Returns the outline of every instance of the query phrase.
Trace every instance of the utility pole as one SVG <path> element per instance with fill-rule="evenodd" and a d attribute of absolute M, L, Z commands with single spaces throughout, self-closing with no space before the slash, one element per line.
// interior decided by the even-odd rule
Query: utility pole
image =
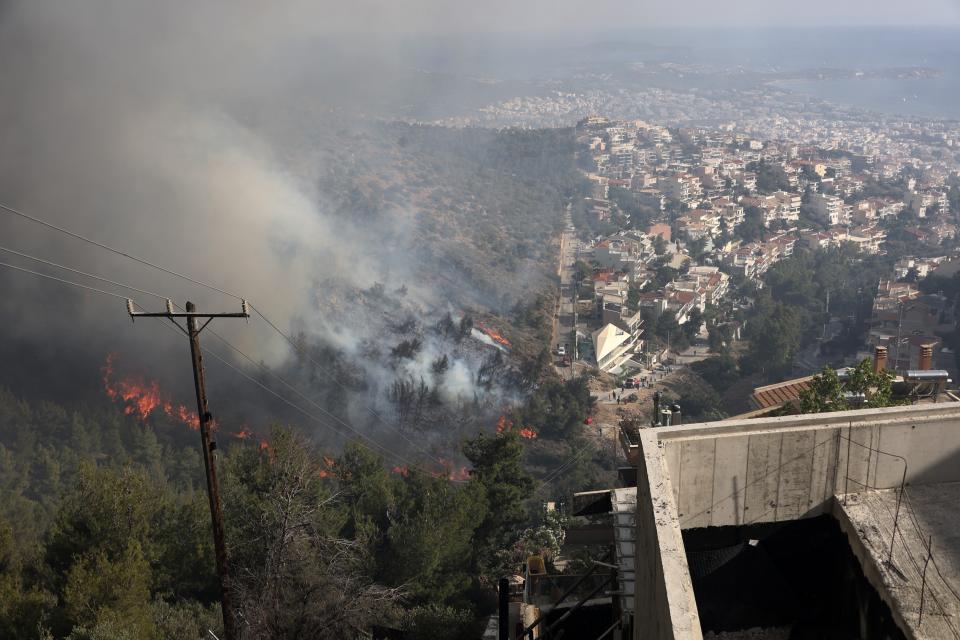
<path fill-rule="evenodd" d="M 127 310 L 132 319 L 139 317 L 167 318 L 186 334 L 189 340 L 196 395 L 199 426 L 205 468 L 207 488 L 215 547 L 216 562 L 221 594 L 221 603 L 225 640 L 237 640 L 238 636 L 232 608 L 227 554 L 215 456 L 216 443 L 211 434 L 212 415 L 209 411 L 199 335 L 214 318 L 250 318 L 249 306 L 246 300 L 241 300 L 242 312 L 213 314 L 196 312 L 194 303 L 188 301 L 184 312 L 175 311 L 172 303 L 168 298 L 165 313 L 135 312 L 133 300 L 127 299 Z M 187 329 L 182 327 L 174 318 L 186 318 Z M 207 319 L 198 329 L 198 318 Z"/>

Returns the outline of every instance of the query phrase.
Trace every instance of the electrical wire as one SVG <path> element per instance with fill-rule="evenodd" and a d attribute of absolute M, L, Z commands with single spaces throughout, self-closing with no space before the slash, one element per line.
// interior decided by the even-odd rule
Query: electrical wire
<path fill-rule="evenodd" d="M 30 215 L 0 202 L 0 210 L 20 217 L 100 248 L 171 275 L 192 283 L 240 300 L 241 297 L 210 284 L 195 279 L 191 277 L 166 268 L 154 263 L 66 229 Z"/>
<path fill-rule="evenodd" d="M 296 409 L 321 425 L 331 429 L 343 437 L 350 438 L 345 434 L 320 418 L 303 409 L 275 391 L 264 385 L 207 348 L 203 350 L 243 377 L 256 384 L 290 406 Z M 393 451 L 352 428 L 340 419 L 327 411 L 305 396 L 276 374 L 268 370 L 273 375 L 294 391 L 335 419 L 359 436 L 370 442 L 384 453 L 389 456 L 404 463 L 407 467 L 431 475 L 437 475 L 417 466 Z M 6 263 L 0 261 L 0 266 L 5 267 L 79 288 L 125 300 L 129 298 L 119 294 Z M 7 250 L 12 253 L 50 265 L 60 267 L 73 272 L 107 281 L 106 279 L 61 265 L 12 250 Z M 117 282 L 108 281 L 118 286 L 160 297 L 165 297 L 160 295 Z M 250 362 L 255 361 L 216 333 L 217 338 L 242 355 Z M 375 454 L 382 455 L 368 446 L 360 444 Z"/>
<path fill-rule="evenodd" d="M 395 452 L 380 444 L 350 425 L 341 418 L 330 412 L 264 364 L 258 362 L 221 336 L 215 332 L 211 330 L 211 334 L 236 353 L 266 374 L 274 378 L 303 400 L 316 408 L 323 414 L 370 443 L 379 448 L 389 455 L 398 456 Z M 401 458 L 406 464 L 410 465 L 409 461 Z"/>
<path fill-rule="evenodd" d="M 116 286 L 140 293 L 163 299 L 169 299 L 169 296 L 167 296 L 128 285 L 86 272 L 37 257 L 14 250 L 6 247 L 0 246 L 0 250 L 21 257 L 50 266 L 58 268 Z"/>
<path fill-rule="evenodd" d="M 553 483 L 561 474 L 564 471 L 581 458 L 586 453 L 591 450 L 586 445 L 574 456 L 561 465 L 547 476 L 535 490 L 531 493 L 531 497 L 535 495 L 548 485 Z"/>
<path fill-rule="evenodd" d="M 299 353 L 312 364 L 329 380 L 346 392 L 350 392 L 349 388 L 328 372 L 326 368 L 316 361 L 306 350 L 303 346 L 299 344 L 283 331 L 261 311 L 250 302 L 249 307 L 268 325 L 288 343 L 295 352 Z M 364 404 L 365 409 L 380 422 L 400 435 L 410 445 L 442 465 L 443 462 L 417 445 L 414 441 L 407 437 L 398 426 L 394 425 L 381 416 L 376 410 Z"/>
<path fill-rule="evenodd" d="M 98 293 L 125 300 L 127 297 L 116 293 L 107 291 L 79 283 L 67 280 L 39 272 L 3 262 L 0 262 L 0 266 L 6 267 L 12 269 L 30 274 L 44 278 Z"/>
<path fill-rule="evenodd" d="M 296 410 L 317 423 L 332 430 L 343 437 L 349 439 L 349 435 L 342 432 L 314 414 L 303 408 L 248 374 L 206 347 L 201 347 L 203 351 L 239 375 L 273 396 L 288 406 Z M 406 465 L 408 469 L 419 471 L 424 474 L 437 477 L 435 473 L 426 470 L 410 462 L 398 454 L 373 441 L 376 446 L 382 449 L 385 454 Z M 357 443 L 375 454 L 380 455 L 377 451 L 362 443 Z"/>
<path fill-rule="evenodd" d="M 105 244 L 36 217 L 4 204 L 0 202 L 0 210 L 17 216 L 97 247 L 179 278 L 191 283 L 234 298 L 241 301 L 242 297 L 211 284 L 204 282 Z M 341 382 L 329 374 L 324 367 L 317 363 L 267 316 L 251 303 L 250 308 L 275 331 L 285 339 L 294 349 L 307 357 L 309 361 L 315 365 L 322 374 L 346 391 L 350 391 Z M 396 426 L 390 423 L 371 407 L 365 406 L 368 411 L 385 426 L 394 430 L 412 446 L 442 465 L 442 461 L 425 451 L 409 438 Z M 167 298 L 151 292 L 141 291 L 147 294 Z"/>

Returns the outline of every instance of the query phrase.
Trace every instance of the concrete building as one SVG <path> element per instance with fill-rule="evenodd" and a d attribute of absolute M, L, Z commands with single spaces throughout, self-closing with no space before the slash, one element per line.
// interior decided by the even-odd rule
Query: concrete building
<path fill-rule="evenodd" d="M 957 637 L 960 614 L 960 539 L 956 534 L 960 485 L 960 402 L 948 402 L 774 418 L 745 419 L 621 431 L 621 442 L 636 471 L 637 489 L 633 639 L 700 639 L 708 632 L 731 632 L 758 627 L 776 629 L 782 638 L 793 632 L 811 637 L 899 638 L 932 639 Z M 932 560 L 924 578 L 923 565 L 929 556 Z M 769 637 L 758 631 L 751 638 Z"/>
<path fill-rule="evenodd" d="M 598 368 L 602 371 L 609 372 L 618 370 L 633 354 L 641 332 L 631 333 L 611 323 L 606 325 L 592 334 L 593 345 Z"/>
<path fill-rule="evenodd" d="M 846 213 L 846 209 L 843 200 L 835 196 L 819 194 L 812 194 L 810 200 L 810 204 L 813 210 L 832 226 L 841 224 L 845 224 L 849 222 L 849 218 Z"/>

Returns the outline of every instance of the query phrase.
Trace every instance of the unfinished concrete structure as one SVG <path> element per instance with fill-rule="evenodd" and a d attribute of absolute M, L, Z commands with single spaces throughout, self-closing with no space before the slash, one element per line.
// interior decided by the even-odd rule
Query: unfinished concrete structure
<path fill-rule="evenodd" d="M 643 640 L 701 638 L 703 632 L 779 624 L 776 612 L 760 617 L 759 610 L 778 608 L 776 585 L 753 584 L 743 567 L 790 566 L 774 577 L 800 595 L 790 596 L 822 608 L 815 624 L 856 627 L 860 637 L 960 638 L 960 536 L 951 525 L 958 516 L 950 496 L 960 497 L 960 478 L 960 402 L 930 404 L 762 419 L 732 420 L 622 432 L 622 443 L 637 473 L 636 548 L 634 637 Z M 759 602 L 755 610 L 729 611 L 742 603 L 734 600 L 715 607 L 711 600 L 740 592 Z M 822 579 L 822 596 L 807 583 Z M 925 578 L 921 565 L 932 556 Z M 805 551 L 806 540 L 821 546 Z"/>

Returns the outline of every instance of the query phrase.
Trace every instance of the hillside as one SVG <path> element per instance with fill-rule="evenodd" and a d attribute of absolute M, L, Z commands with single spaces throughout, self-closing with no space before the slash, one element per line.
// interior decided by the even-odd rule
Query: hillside
<path fill-rule="evenodd" d="M 395 123 L 373 126 L 349 137 L 350 153 L 333 162 L 321 162 L 326 168 L 318 186 L 336 212 L 346 219 L 379 222 L 404 230 L 404 236 L 385 238 L 386 248 L 410 254 L 423 284 L 436 289 L 439 298 L 456 303 L 478 305 L 503 313 L 518 301 L 537 293 L 547 284 L 555 263 L 554 236 L 561 226 L 563 205 L 576 191 L 581 180 L 574 165 L 574 140 L 572 129 L 516 130 L 456 129 Z M 340 141 L 326 143 L 332 151 L 342 149 Z"/>

